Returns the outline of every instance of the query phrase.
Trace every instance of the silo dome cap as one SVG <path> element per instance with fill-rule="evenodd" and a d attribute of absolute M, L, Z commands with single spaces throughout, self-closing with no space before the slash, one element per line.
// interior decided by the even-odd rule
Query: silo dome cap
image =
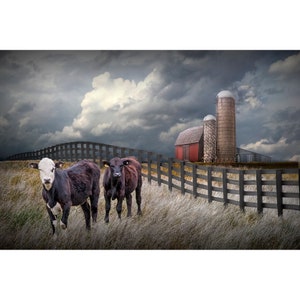
<path fill-rule="evenodd" d="M 219 92 L 217 96 L 217 98 L 230 98 L 235 99 L 235 98 L 231 92 L 227 90 L 222 90 L 224 91 Z"/>
<path fill-rule="evenodd" d="M 211 115 L 208 115 L 202 120 L 207 121 L 212 120 L 216 120 L 215 116 Z"/>

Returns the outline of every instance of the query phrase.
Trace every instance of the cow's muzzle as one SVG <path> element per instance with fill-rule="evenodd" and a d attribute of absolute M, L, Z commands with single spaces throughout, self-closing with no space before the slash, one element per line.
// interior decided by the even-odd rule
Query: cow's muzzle
<path fill-rule="evenodd" d="M 51 183 L 51 179 L 44 179 L 44 184 L 50 184 Z"/>
<path fill-rule="evenodd" d="M 52 184 L 50 183 L 45 183 L 43 184 L 45 189 L 48 191 L 52 188 Z"/>

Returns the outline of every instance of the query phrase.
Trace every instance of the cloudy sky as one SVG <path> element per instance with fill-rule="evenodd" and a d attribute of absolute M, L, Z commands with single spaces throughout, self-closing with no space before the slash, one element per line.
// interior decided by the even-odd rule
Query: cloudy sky
<path fill-rule="evenodd" d="M 215 114 L 217 92 L 228 88 L 236 97 L 237 146 L 246 149 L 270 156 L 275 160 L 300 160 L 300 83 L 300 51 L 155 51 L 116 51 L 0 51 L 0 157 L 4 158 L 12 154 L 34 150 L 64 142 L 82 140 L 99 142 L 134 148 L 143 149 L 174 156 L 174 144 L 179 132 L 190 127 L 200 125 L 207 114 Z"/>

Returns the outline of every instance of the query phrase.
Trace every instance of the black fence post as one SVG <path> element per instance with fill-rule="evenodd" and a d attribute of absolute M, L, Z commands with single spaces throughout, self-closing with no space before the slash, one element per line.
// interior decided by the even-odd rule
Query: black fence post
<path fill-rule="evenodd" d="M 83 147 L 83 143 L 82 142 L 78 143 L 79 148 L 78 146 L 79 149 L 80 147 L 80 151 L 79 154 L 80 154 L 78 158 L 80 160 L 84 159 L 83 158 L 83 151 L 84 151 Z"/>
<path fill-rule="evenodd" d="M 112 149 L 113 157 L 114 157 L 118 156 L 117 152 L 117 148 L 113 146 L 112 145 Z"/>
<path fill-rule="evenodd" d="M 98 155 L 99 161 L 99 165 L 101 169 L 102 166 L 102 159 L 103 155 L 102 146 L 101 144 L 98 144 L 99 150 Z"/>
<path fill-rule="evenodd" d="M 211 167 L 208 167 L 207 170 L 207 182 L 208 198 L 208 202 L 211 203 L 212 201 L 212 171 Z"/>
<path fill-rule="evenodd" d="M 65 144 L 63 146 L 63 157 L 64 161 L 68 161 L 68 154 L 67 151 L 68 153 L 67 149 L 68 150 L 67 146 L 69 145 Z"/>
<path fill-rule="evenodd" d="M 86 151 L 84 159 L 90 159 L 91 158 L 90 147 L 90 143 L 85 143 Z"/>
<path fill-rule="evenodd" d="M 151 158 L 151 152 L 147 152 L 147 156 L 148 170 L 148 182 L 151 183 L 151 161 L 152 163 Z"/>
<path fill-rule="evenodd" d="M 278 216 L 282 216 L 283 212 L 283 208 L 282 193 L 282 171 L 280 170 L 276 170 L 276 190 L 277 204 Z"/>
<path fill-rule="evenodd" d="M 300 168 L 298 167 L 298 184 L 299 196 L 299 207 L 300 205 Z M 298 165 L 299 167 L 300 165 L 300 163 L 298 163 Z"/>
<path fill-rule="evenodd" d="M 67 161 L 69 160 L 68 151 L 68 144 L 64 144 L 64 160 Z"/>
<path fill-rule="evenodd" d="M 91 147 L 90 151 L 92 152 L 91 154 L 91 158 L 94 163 L 96 163 L 96 147 L 95 143 L 91 143 L 90 146 Z"/>
<path fill-rule="evenodd" d="M 105 145 L 105 158 L 106 160 L 110 160 L 109 147 L 109 145 Z"/>
<path fill-rule="evenodd" d="M 143 163 L 142 154 L 142 150 L 139 150 L 137 154 L 137 158 L 140 163 Z"/>
<path fill-rule="evenodd" d="M 196 199 L 197 195 L 197 168 L 196 164 L 192 164 L 192 177 L 193 183 L 192 181 L 193 185 L 193 195 Z"/>
<path fill-rule="evenodd" d="M 49 148 L 45 148 L 44 151 L 44 156 L 49 158 Z"/>
<path fill-rule="evenodd" d="M 157 181 L 159 186 L 161 186 L 161 155 L 159 154 L 157 154 Z"/>
<path fill-rule="evenodd" d="M 173 160 L 174 159 L 170 158 L 168 160 L 168 187 L 169 191 L 172 191 L 172 174 Z"/>
<path fill-rule="evenodd" d="M 75 144 L 74 142 L 75 150 L 75 161 L 79 160 L 78 159 L 78 144 L 80 144 L 76 142 Z"/>
<path fill-rule="evenodd" d="M 228 202 L 227 185 L 227 169 L 223 169 L 222 172 L 222 180 L 223 194 L 224 206 L 226 207 L 228 206 Z"/>
<path fill-rule="evenodd" d="M 134 149 L 128 149 L 128 156 L 135 156 L 138 160 L 138 154 L 135 154 L 135 153 Z"/>
<path fill-rule="evenodd" d="M 60 145 L 56 145 L 56 150 L 57 148 L 56 155 L 56 160 L 62 159 L 61 158 Z"/>
<path fill-rule="evenodd" d="M 126 156 L 125 153 L 125 148 L 123 147 L 122 146 L 120 150 L 121 156 L 120 154 L 121 158 L 122 158 Z"/>
<path fill-rule="evenodd" d="M 242 212 L 245 212 L 245 208 L 244 195 L 244 170 L 239 170 L 239 202 L 240 208 Z"/>
<path fill-rule="evenodd" d="M 64 161 L 63 152 L 63 145 L 60 145 L 59 148 L 59 159 L 63 161 Z"/>
<path fill-rule="evenodd" d="M 262 185 L 261 174 L 261 170 L 256 170 L 256 178 L 257 196 L 257 211 L 259 214 L 263 213 L 263 209 L 262 196 Z"/>
<path fill-rule="evenodd" d="M 74 143 L 72 143 L 74 142 L 70 143 L 70 158 L 72 162 L 74 161 L 75 151 Z"/>
<path fill-rule="evenodd" d="M 184 196 L 185 192 L 185 171 L 184 169 L 185 165 L 184 161 L 180 161 L 180 170 L 181 186 L 181 194 L 183 194 Z"/>

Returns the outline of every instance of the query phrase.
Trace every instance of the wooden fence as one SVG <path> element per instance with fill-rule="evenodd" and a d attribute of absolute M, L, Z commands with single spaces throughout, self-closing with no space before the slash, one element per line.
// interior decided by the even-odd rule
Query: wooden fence
<path fill-rule="evenodd" d="M 136 156 L 140 162 L 147 159 L 147 151 L 133 149 L 98 143 L 90 142 L 83 142 L 73 142 L 60 144 L 49 147 L 42 149 L 30 152 L 21 153 L 13 155 L 7 158 L 7 160 L 38 160 L 44 157 L 48 157 L 55 160 L 72 161 L 77 161 L 83 159 L 87 159 L 92 160 L 97 163 L 101 165 L 103 160 L 108 160 L 112 158 L 117 156 L 121 157 L 130 156 Z"/>
<path fill-rule="evenodd" d="M 129 156 L 136 156 L 138 160 L 142 163 L 142 175 L 147 178 L 149 182 L 156 181 L 159 185 L 164 184 L 168 186 L 169 190 L 176 189 L 180 190 L 182 194 L 188 194 L 206 199 L 210 202 L 215 201 L 222 202 L 225 206 L 229 204 L 238 205 L 243 212 L 246 207 L 252 207 L 256 209 L 258 213 L 262 213 L 264 208 L 276 209 L 280 217 L 283 213 L 283 209 L 296 210 L 300 210 L 299 188 L 300 174 L 300 168 L 288 169 L 240 169 L 222 167 L 208 166 L 177 160 L 173 158 L 168 158 L 156 153 L 146 151 L 90 142 L 71 142 L 57 145 L 36 151 L 17 154 L 9 157 L 8 160 L 36 160 L 47 157 L 57 160 L 72 161 L 76 161 L 82 159 L 90 159 L 102 166 L 102 160 L 108 160 L 116 156 L 122 157 Z"/>

